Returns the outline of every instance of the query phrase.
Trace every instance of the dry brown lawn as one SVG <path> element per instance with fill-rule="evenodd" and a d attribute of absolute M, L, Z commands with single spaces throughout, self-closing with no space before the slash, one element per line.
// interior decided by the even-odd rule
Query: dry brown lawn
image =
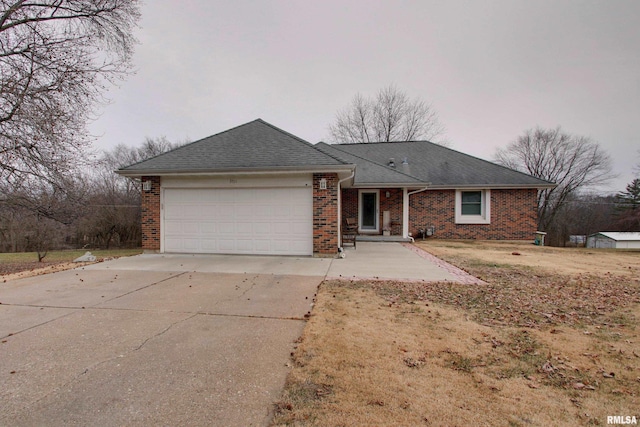
<path fill-rule="evenodd" d="M 549 248 L 517 243 L 456 242 L 432 240 L 418 243 L 422 248 L 482 278 L 487 285 L 350 281 L 327 281 L 321 285 L 314 310 L 292 357 L 292 367 L 285 390 L 276 408 L 273 425 L 359 426 L 470 426 L 607 425 L 607 415 L 634 416 L 640 421 L 640 253 Z"/>

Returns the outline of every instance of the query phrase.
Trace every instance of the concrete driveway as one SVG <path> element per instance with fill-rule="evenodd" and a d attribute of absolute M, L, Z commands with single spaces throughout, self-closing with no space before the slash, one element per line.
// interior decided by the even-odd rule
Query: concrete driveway
<path fill-rule="evenodd" d="M 407 271 L 428 280 L 455 280 L 454 276 L 397 244 L 358 244 L 358 251 L 348 250 L 346 259 L 275 257 L 162 255 L 143 255 L 96 264 L 84 268 L 7 282 L 0 286 L 0 425 L 199 425 L 250 426 L 267 424 L 286 377 L 290 354 L 303 328 L 319 283 L 326 277 L 354 277 L 407 278 Z"/>
<path fill-rule="evenodd" d="M 255 260 L 236 256 L 240 264 L 245 263 L 247 273 L 194 272 L 193 265 L 178 257 L 141 256 L 98 264 L 86 268 L 13 281 L 0 285 L 0 425 L 114 425 L 265 425 L 269 420 L 271 408 L 284 384 L 290 353 L 305 324 L 304 317 L 310 308 L 318 286 L 331 260 L 265 257 Z M 314 275 L 278 274 L 276 265 L 285 272 L 300 269 Z M 275 263 L 271 271 L 254 272 L 261 263 Z M 152 268 L 158 262 L 165 267 Z"/>

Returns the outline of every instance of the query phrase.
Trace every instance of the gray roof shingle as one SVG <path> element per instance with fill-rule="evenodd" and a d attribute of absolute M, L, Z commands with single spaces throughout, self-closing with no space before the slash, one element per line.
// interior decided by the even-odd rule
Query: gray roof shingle
<path fill-rule="evenodd" d="M 320 150 L 313 145 L 260 119 L 248 123 L 208 137 L 119 170 L 119 172 L 128 175 L 158 173 L 175 173 L 242 170 L 328 167 L 349 168 L 348 164 Z"/>
<path fill-rule="evenodd" d="M 384 182 L 386 171 L 370 167 L 371 162 L 382 167 L 382 169 L 391 169 L 412 177 L 418 182 L 429 184 L 431 188 L 476 187 L 488 186 L 495 187 L 525 187 L 536 188 L 554 186 L 551 183 L 497 164 L 462 153 L 440 145 L 425 141 L 354 144 L 338 144 L 328 145 L 324 143 L 318 144 L 328 151 L 332 150 L 338 156 L 342 155 L 345 159 L 356 163 L 355 185 Z M 388 166 L 390 158 L 394 158 L 395 168 Z M 402 165 L 404 158 L 408 164 Z"/>
<path fill-rule="evenodd" d="M 433 188 L 486 187 L 521 187 L 536 188 L 552 186 L 553 184 L 523 173 L 426 141 L 355 144 L 312 144 L 262 120 L 258 119 L 175 149 L 152 158 L 120 169 L 118 173 L 129 176 L 218 172 L 236 172 L 260 170 L 347 170 L 355 168 L 354 186 L 415 186 L 428 185 Z M 395 161 L 395 167 L 388 166 L 391 158 Z M 402 164 L 405 158 L 408 164 Z"/>
<path fill-rule="evenodd" d="M 402 167 L 392 168 L 386 165 L 378 163 L 363 157 L 341 150 L 337 149 L 336 145 L 331 145 L 321 142 L 316 145 L 318 148 L 339 158 L 345 162 L 357 165 L 354 180 L 354 185 L 365 184 L 374 184 L 383 185 L 394 184 L 394 185 L 401 184 L 416 185 L 425 184 L 421 180 L 405 172 Z M 366 155 L 366 153 L 361 154 Z"/>

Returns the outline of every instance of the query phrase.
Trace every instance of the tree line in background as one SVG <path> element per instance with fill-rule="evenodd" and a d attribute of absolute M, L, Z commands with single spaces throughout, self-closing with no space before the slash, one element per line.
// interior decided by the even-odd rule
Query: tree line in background
<path fill-rule="evenodd" d="M 157 155 L 179 146 L 163 137 L 153 139 L 148 137 L 140 147 L 129 147 L 121 144 L 111 150 L 106 151 L 85 170 L 77 170 L 64 180 L 57 180 L 55 184 L 45 181 L 31 181 L 35 185 L 14 187 L 5 185 L 0 203 L 0 252 L 36 252 L 43 258 L 49 250 L 71 248 L 94 248 L 137 247 L 141 246 L 140 199 L 140 181 L 116 175 L 115 170 Z"/>
<path fill-rule="evenodd" d="M 41 260 L 48 249 L 82 244 L 109 245 L 114 238 L 134 244 L 140 232 L 132 225 L 139 193 L 134 183 L 121 180 L 113 176 L 113 166 L 127 150 L 112 153 L 114 158 L 103 157 L 99 162 L 89 162 L 86 157 L 93 139 L 86 126 L 95 117 L 109 87 L 128 76 L 132 68 L 132 57 L 136 40 L 132 33 L 140 18 L 140 0 L 42 0 L 35 2 L 20 0 L 0 0 L 0 251 L 37 251 Z"/>

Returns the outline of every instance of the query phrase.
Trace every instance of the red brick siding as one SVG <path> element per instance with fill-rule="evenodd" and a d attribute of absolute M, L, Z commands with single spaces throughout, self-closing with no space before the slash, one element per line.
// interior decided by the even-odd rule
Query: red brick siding
<path fill-rule="evenodd" d="M 403 193 L 402 189 L 380 189 L 380 215 L 379 219 L 380 229 L 382 233 L 383 221 L 383 212 L 388 210 L 390 212 L 391 230 L 391 235 L 402 235 L 402 213 Z M 385 196 L 389 191 L 389 197 Z"/>
<path fill-rule="evenodd" d="M 537 190 L 533 189 L 516 190 L 491 190 L 491 224 L 455 224 L 455 190 L 430 190 L 410 196 L 410 204 L 409 217 L 410 231 L 414 236 L 418 236 L 420 228 L 433 225 L 435 229 L 434 238 L 455 239 L 517 240 L 528 240 L 534 238 L 537 227 Z"/>
<path fill-rule="evenodd" d="M 435 238 L 460 239 L 530 240 L 534 238 L 537 226 L 536 189 L 513 190 L 495 190 L 491 191 L 491 224 L 455 224 L 455 190 L 428 190 L 410 196 L 409 223 L 409 232 L 418 237 L 420 228 L 435 225 Z M 402 235 L 402 189 L 380 189 L 380 222 L 382 226 L 382 211 L 390 210 L 392 225 L 391 235 Z M 358 189 L 342 189 L 342 218 L 358 218 Z M 385 197 L 388 190 L 391 197 Z"/>
<path fill-rule="evenodd" d="M 341 190 L 342 196 L 341 203 L 342 217 L 343 219 L 350 218 L 358 219 L 358 190 L 351 188 Z"/>
<path fill-rule="evenodd" d="M 313 250 L 314 254 L 325 255 L 333 255 L 337 253 L 338 243 L 338 208 L 337 190 L 338 178 L 336 173 L 318 173 L 313 175 Z M 324 178 L 327 182 L 327 189 L 320 190 L 320 180 Z"/>
<path fill-rule="evenodd" d="M 160 188 L 161 180 L 159 176 L 142 176 L 142 182 L 148 181 L 152 181 L 152 189 L 148 192 L 143 190 L 141 200 L 141 208 L 142 248 L 146 250 L 160 250 Z"/>

